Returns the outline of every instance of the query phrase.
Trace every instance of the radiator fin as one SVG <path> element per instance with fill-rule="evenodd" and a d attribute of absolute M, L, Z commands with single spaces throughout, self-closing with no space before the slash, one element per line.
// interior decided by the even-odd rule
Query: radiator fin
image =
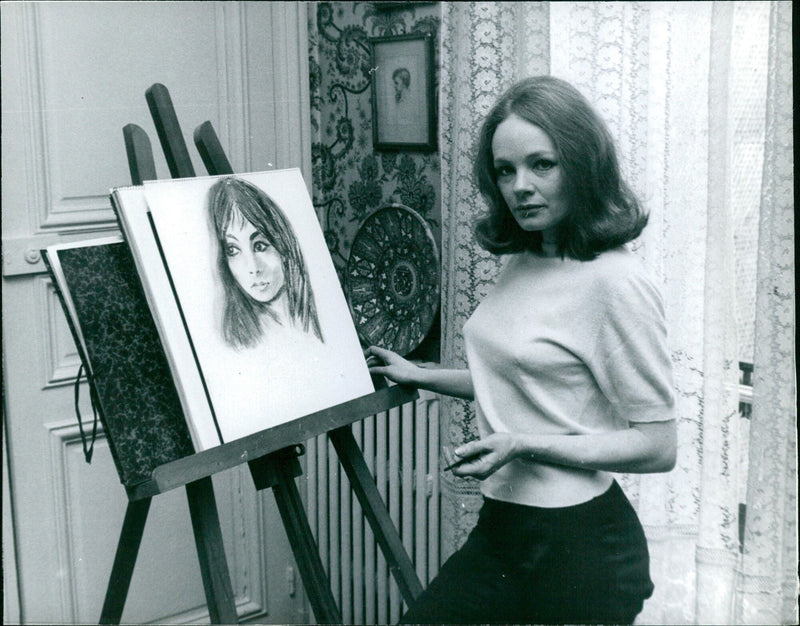
<path fill-rule="evenodd" d="M 436 395 L 421 391 L 418 400 L 376 415 L 354 424 L 352 430 L 395 525 L 424 587 L 435 576 L 440 566 L 439 541 L 440 502 L 439 469 L 439 402 Z M 351 491 L 347 477 L 339 465 L 337 455 L 325 435 L 306 442 L 306 492 L 308 517 L 345 624 L 377 624 L 396 623 L 406 607 L 357 500 Z"/>

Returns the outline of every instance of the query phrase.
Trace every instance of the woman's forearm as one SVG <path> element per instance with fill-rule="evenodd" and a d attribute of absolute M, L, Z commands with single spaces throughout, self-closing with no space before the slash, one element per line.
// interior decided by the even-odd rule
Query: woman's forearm
<path fill-rule="evenodd" d="M 474 400 L 474 390 L 469 370 L 465 369 L 444 369 L 420 367 L 419 376 L 419 382 L 418 386 L 433 392 L 470 400 Z"/>
<path fill-rule="evenodd" d="M 536 435 L 521 433 L 516 436 L 516 457 L 523 459 L 527 458 L 535 462 L 551 463 L 589 469 L 623 473 L 649 473 L 670 471 L 675 465 L 676 445 L 675 422 L 657 422 L 637 425 L 624 430 L 605 433 L 578 435 Z"/>
<path fill-rule="evenodd" d="M 537 463 L 554 464 L 591 470 L 599 470 L 620 473 L 653 473 L 670 471 L 676 463 L 677 439 L 675 421 L 671 421 L 632 424 L 630 428 L 624 430 L 594 434 L 554 435 L 527 433 L 494 433 L 484 438 L 460 446 L 455 452 L 457 457 L 469 460 L 453 471 L 460 476 L 471 476 L 483 480 L 510 461 L 517 459 Z"/>

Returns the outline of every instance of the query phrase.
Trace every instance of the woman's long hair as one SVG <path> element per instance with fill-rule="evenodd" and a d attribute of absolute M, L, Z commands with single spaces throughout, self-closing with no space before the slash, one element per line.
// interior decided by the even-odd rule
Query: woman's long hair
<path fill-rule="evenodd" d="M 553 142 L 563 174 L 563 183 L 570 207 L 568 214 L 555 229 L 559 255 L 590 261 L 601 252 L 619 246 L 637 238 L 647 223 L 648 217 L 621 175 L 613 140 L 603 121 L 579 92 L 567 82 L 550 76 L 540 76 L 522 80 L 510 88 L 497 102 L 485 119 L 478 138 L 474 174 L 479 189 L 489 206 L 489 212 L 476 223 L 476 237 L 480 245 L 496 255 L 527 250 L 541 251 L 542 235 L 539 231 L 527 232 L 518 225 L 497 186 L 497 176 L 493 165 L 492 140 L 498 125 L 513 114 L 542 129 Z"/>
<path fill-rule="evenodd" d="M 225 233 L 234 219 L 244 219 L 251 223 L 256 230 L 265 237 L 280 255 L 291 321 L 306 332 L 313 332 L 320 340 L 324 341 L 303 256 L 291 226 L 283 213 L 273 200 L 262 190 L 246 181 L 235 177 L 227 177 L 219 180 L 211 187 L 208 197 L 208 210 L 212 228 L 218 244 L 218 268 L 224 290 L 225 302 L 222 327 L 224 339 L 231 345 L 238 348 L 254 346 L 263 336 L 263 316 L 277 319 L 269 304 L 257 301 L 243 291 L 230 270 L 225 252 Z"/>

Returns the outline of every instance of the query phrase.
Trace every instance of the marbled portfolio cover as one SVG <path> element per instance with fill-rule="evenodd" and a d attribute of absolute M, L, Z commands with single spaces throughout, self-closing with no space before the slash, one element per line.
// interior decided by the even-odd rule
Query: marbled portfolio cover
<path fill-rule="evenodd" d="M 156 466 L 192 454 L 194 450 L 181 406 L 155 325 L 143 293 L 137 272 L 126 243 L 63 248 L 56 252 L 75 311 L 81 332 L 90 366 L 100 414 L 122 482 L 127 487 L 148 479 Z"/>

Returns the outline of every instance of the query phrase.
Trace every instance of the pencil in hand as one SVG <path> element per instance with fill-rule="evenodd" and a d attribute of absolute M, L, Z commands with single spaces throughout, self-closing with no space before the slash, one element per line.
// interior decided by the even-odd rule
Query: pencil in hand
<path fill-rule="evenodd" d="M 442 469 L 445 471 L 450 471 L 458 467 L 478 459 L 484 454 L 480 453 L 461 458 L 457 457 L 449 448 L 445 448 L 445 455 L 448 465 Z"/>

